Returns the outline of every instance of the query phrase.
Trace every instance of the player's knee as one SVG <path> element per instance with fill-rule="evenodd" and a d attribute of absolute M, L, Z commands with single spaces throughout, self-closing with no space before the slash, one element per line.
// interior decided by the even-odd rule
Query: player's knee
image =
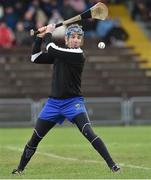
<path fill-rule="evenodd" d="M 31 138 L 28 143 L 29 146 L 31 147 L 35 147 L 36 148 L 41 140 L 42 140 L 42 137 L 38 135 L 38 134 L 34 129 L 34 132 Z"/>
<path fill-rule="evenodd" d="M 94 140 L 92 139 L 95 139 L 97 136 L 93 131 L 90 125 L 91 124 L 86 124 L 83 128 L 81 132 L 82 132 L 82 133 L 90 142 Z"/>

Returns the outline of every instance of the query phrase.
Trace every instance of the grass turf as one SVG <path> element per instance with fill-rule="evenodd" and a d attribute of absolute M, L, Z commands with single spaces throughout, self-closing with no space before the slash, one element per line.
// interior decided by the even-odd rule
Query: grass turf
<path fill-rule="evenodd" d="M 0 128 L 0 178 L 8 179 L 42 179 L 40 178 L 47 179 L 140 179 L 144 178 L 149 179 L 151 178 L 151 158 L 150 154 L 151 144 L 151 126 L 132 126 L 130 127 L 94 127 L 95 132 L 103 139 L 107 146 L 114 159 L 121 165 L 122 169 L 121 173 L 116 174 L 111 172 L 108 168 L 103 160 L 84 137 L 80 133 L 77 128 L 73 127 L 57 127 L 50 131 L 47 135 L 42 141 L 39 145 L 37 152 L 33 157 L 24 172 L 24 175 L 20 176 L 15 176 L 11 175 L 12 168 L 16 168 L 20 158 L 22 150 L 27 141 L 30 137 L 32 133 L 32 128 Z"/>

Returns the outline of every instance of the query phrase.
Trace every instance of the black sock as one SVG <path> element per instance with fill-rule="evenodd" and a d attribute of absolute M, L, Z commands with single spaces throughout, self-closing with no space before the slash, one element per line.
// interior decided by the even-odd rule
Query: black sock
<path fill-rule="evenodd" d="M 92 128 L 89 120 L 86 114 L 84 113 L 82 113 L 78 115 L 73 119 L 74 122 L 77 126 L 81 132 L 88 140 L 97 151 L 102 157 L 106 162 L 110 168 L 115 164 L 110 155 L 104 143 L 94 132 Z"/>
<path fill-rule="evenodd" d="M 20 163 L 19 164 L 18 169 L 23 171 L 29 161 L 34 154 L 36 150 L 35 146 L 34 148 L 29 146 L 28 144 L 27 144 L 24 149 L 23 153 L 21 157 Z"/>
<path fill-rule="evenodd" d="M 25 147 L 21 157 L 20 162 L 18 168 L 18 170 L 22 170 L 23 171 L 33 155 L 34 155 L 35 152 L 39 143 L 42 139 L 47 133 L 51 128 L 53 128 L 56 123 L 47 121 L 43 121 L 39 119 L 37 122 L 35 129 L 32 136 L 30 140 Z"/>
<path fill-rule="evenodd" d="M 115 164 L 110 155 L 105 145 L 102 140 L 98 137 L 95 141 L 94 139 L 94 142 L 92 142 L 93 147 L 94 147 L 103 158 L 106 162 L 110 168 Z"/>

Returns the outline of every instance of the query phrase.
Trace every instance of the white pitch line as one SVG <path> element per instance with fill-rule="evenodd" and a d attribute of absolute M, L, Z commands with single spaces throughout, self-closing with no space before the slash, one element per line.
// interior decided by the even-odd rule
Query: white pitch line
<path fill-rule="evenodd" d="M 36 153 L 41 155 L 54 158 L 62 160 L 74 161 L 78 161 L 82 162 L 81 161 L 85 163 L 99 163 L 99 164 L 103 162 L 99 161 L 93 160 L 82 160 L 75 158 L 66 157 L 60 156 L 50 153 L 41 152 L 37 151 Z M 122 167 L 132 168 L 133 169 L 138 169 L 147 170 L 151 171 L 151 168 L 150 167 L 146 167 L 134 165 L 122 163 L 118 164 Z M 15 151 L 22 152 L 23 150 L 24 149 L 14 147 L 12 146 L 3 146 L 3 148 L 4 148 Z"/>
<path fill-rule="evenodd" d="M 51 153 L 41 152 L 37 151 L 36 153 L 42 155 L 54 158 L 63 160 L 74 161 L 81 161 L 80 159 L 67 157 L 59 156 Z M 5 146 L 4 148 L 10 149 L 10 150 L 22 152 L 23 150 L 24 149 L 14 147 L 12 146 Z M 81 160 L 83 161 L 81 162 L 90 163 L 101 163 L 101 161 L 91 160 Z"/>
<path fill-rule="evenodd" d="M 147 167 L 140 166 L 132 165 L 128 164 L 130 165 L 124 163 L 120 163 L 120 166 L 131 168 L 140 169 L 146 170 L 150 170 L 151 172 L 151 168 Z"/>

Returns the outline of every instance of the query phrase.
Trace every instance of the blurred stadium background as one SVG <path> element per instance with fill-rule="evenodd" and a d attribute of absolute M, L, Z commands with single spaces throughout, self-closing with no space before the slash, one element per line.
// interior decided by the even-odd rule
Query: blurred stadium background
<path fill-rule="evenodd" d="M 108 19 L 104 21 L 92 20 L 88 20 L 81 23 L 85 32 L 84 48 L 87 59 L 84 70 L 82 88 L 85 99 L 88 112 L 93 125 L 121 125 L 149 125 L 151 124 L 151 35 L 151 0 L 101 0 L 106 3 L 109 9 L 109 15 Z M 40 0 L 21 0 L 0 0 L 0 125 L 1 137 L 5 137 L 8 129 L 3 129 L 3 127 L 32 127 L 35 123 L 39 112 L 49 94 L 51 81 L 51 67 L 44 65 L 38 65 L 30 63 L 30 58 L 32 39 L 29 35 L 29 31 L 32 27 L 35 29 L 48 23 L 53 22 L 57 23 L 82 12 L 97 2 L 97 0 Z M 54 33 L 55 40 L 58 45 L 63 45 L 64 28 L 62 27 Z M 106 44 L 106 48 L 102 50 L 97 48 L 97 44 L 103 40 Z M 124 130 L 120 131 L 116 131 L 109 129 L 105 129 L 112 133 L 118 132 L 122 134 Z M 133 134 L 135 131 L 129 131 L 124 135 Z M 22 129 L 15 130 L 20 133 L 26 131 Z M 144 176 L 140 175 L 136 178 L 147 177 L 144 172 Z M 141 145 L 144 147 L 143 143 L 146 142 L 144 138 Z M 10 128 L 10 136 L 13 137 L 13 135 Z M 25 139 L 23 139 L 22 144 L 25 144 Z M 151 135 L 149 133 L 147 137 L 149 139 Z M 108 142 L 112 141 L 110 136 Z M 95 175 L 91 177 L 101 177 Z M 145 133 L 145 129 L 141 132 Z M 5 178 L 8 176 L 1 176 Z M 15 141 L 15 135 L 13 140 Z M 70 176 L 73 178 L 76 176 Z M 64 124 L 69 125 L 69 123 Z"/>
<path fill-rule="evenodd" d="M 111 0 L 110 1 L 104 0 L 103 2 L 107 4 L 109 8 L 109 17 L 106 21 L 90 20 L 82 22 L 83 27 L 85 31 L 85 43 L 84 48 L 88 60 L 85 66 L 82 87 L 83 93 L 86 98 L 86 103 L 91 120 L 96 124 L 140 124 L 151 123 L 151 113 L 150 109 L 151 103 L 151 39 L 150 27 L 151 13 L 151 5 L 150 1 L 137 0 L 133 1 L 129 0 L 125 1 Z M 80 0 L 76 1 L 74 0 L 54 1 L 44 0 L 40 1 L 36 0 L 29 1 L 7 0 L 1 0 L 0 9 L 0 100 L 0 126 L 31 125 L 35 123 L 36 117 L 44 103 L 44 99 L 48 97 L 50 89 L 50 76 L 51 70 L 49 66 L 45 65 L 35 65 L 30 62 L 30 56 L 32 39 L 29 35 L 29 31 L 32 27 L 34 29 L 50 22 L 59 22 L 82 12 L 93 5 L 97 0 L 88 1 Z M 54 35 L 58 44 L 63 43 L 64 27 L 57 29 Z M 104 50 L 97 49 L 97 43 L 103 41 L 107 44 Z"/>

